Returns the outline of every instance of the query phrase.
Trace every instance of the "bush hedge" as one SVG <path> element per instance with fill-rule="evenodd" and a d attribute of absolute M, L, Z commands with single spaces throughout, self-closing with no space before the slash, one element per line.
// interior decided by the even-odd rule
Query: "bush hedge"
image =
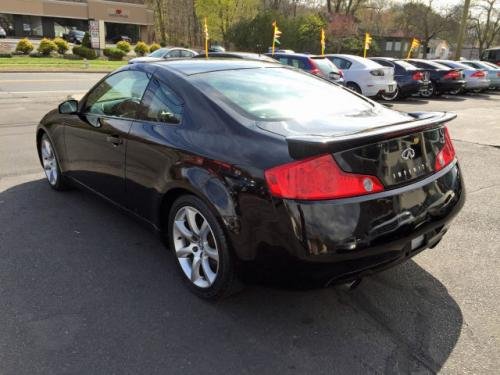
<path fill-rule="evenodd" d="M 12 58 L 12 53 L 0 53 L 0 58 Z"/>
<path fill-rule="evenodd" d="M 16 46 L 16 52 L 19 52 L 25 55 L 27 55 L 31 52 L 33 51 L 34 47 L 32 43 L 26 38 L 20 39 Z"/>
<path fill-rule="evenodd" d="M 121 61 L 126 54 L 126 52 L 121 49 L 116 47 L 111 47 L 113 48 L 104 48 L 103 53 L 109 60 L 114 61 Z"/>
<path fill-rule="evenodd" d="M 73 49 L 73 54 L 80 56 L 80 57 L 85 58 L 89 60 L 94 60 L 98 57 L 96 53 L 93 49 L 85 47 L 83 45 L 81 46 L 74 46 Z"/>
<path fill-rule="evenodd" d="M 57 37 L 53 39 L 53 41 L 57 47 L 57 52 L 62 55 L 63 55 L 68 51 L 69 47 L 69 45 L 67 41 L 59 37 Z"/>
<path fill-rule="evenodd" d="M 150 53 L 151 53 L 161 48 L 161 46 L 157 43 L 152 43 L 149 47 L 149 49 Z"/>
<path fill-rule="evenodd" d="M 37 51 L 44 56 L 48 56 L 53 52 L 57 51 L 58 47 L 57 47 L 56 43 L 49 39 L 45 38 L 43 38 L 40 42 Z"/>
<path fill-rule="evenodd" d="M 87 32 L 86 31 L 82 40 L 81 46 L 83 47 L 90 48 L 88 49 L 92 48 L 90 36 L 91 35 Z"/>
<path fill-rule="evenodd" d="M 135 52 L 137 56 L 143 56 L 149 52 L 149 48 L 147 44 L 141 41 L 139 41 L 136 45 L 134 49 Z"/>
<path fill-rule="evenodd" d="M 129 53 L 131 50 L 131 46 L 129 42 L 125 41 L 120 41 L 116 44 L 116 48 L 120 49 L 121 51 L 125 52 L 125 54 Z"/>

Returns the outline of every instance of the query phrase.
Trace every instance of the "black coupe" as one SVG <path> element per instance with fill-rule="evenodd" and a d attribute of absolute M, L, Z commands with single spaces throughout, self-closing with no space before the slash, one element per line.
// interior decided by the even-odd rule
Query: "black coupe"
<path fill-rule="evenodd" d="M 424 249 L 436 246 L 465 200 L 462 176 L 446 124 L 454 115 L 443 113 L 402 113 L 391 110 L 344 88 L 290 67 L 260 61 L 220 59 L 190 60 L 128 65 L 110 74 L 97 83 L 80 101 L 68 100 L 43 118 L 35 133 L 38 153 L 50 186 L 57 190 L 76 185 L 88 189 L 147 222 L 165 236 L 182 276 L 193 291 L 201 297 L 215 299 L 231 293 L 241 265 L 261 259 L 287 259 L 323 273 L 328 282 L 351 281 L 406 260 Z"/>

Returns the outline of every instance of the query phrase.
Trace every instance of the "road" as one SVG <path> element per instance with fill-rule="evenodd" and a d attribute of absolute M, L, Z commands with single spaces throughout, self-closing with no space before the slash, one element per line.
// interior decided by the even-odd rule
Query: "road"
<path fill-rule="evenodd" d="M 414 99 L 393 105 L 395 109 L 411 111 L 451 110 L 460 115 L 450 128 L 465 177 L 468 195 L 466 204 L 443 240 L 435 249 L 426 251 L 400 266 L 364 280 L 357 289 L 350 291 L 341 286 L 304 291 L 267 285 L 247 285 L 243 292 L 225 301 L 213 304 L 198 299 L 184 288 L 174 268 L 174 260 L 150 230 L 92 195 L 81 191 L 53 192 L 44 180 L 34 149 L 34 128 L 41 116 L 70 94 L 81 95 L 102 75 L 62 74 L 0 74 L 0 374 L 243 374 L 419 373 L 492 374 L 500 368 L 499 254 L 500 246 L 500 94 L 453 97 L 429 101 Z"/>

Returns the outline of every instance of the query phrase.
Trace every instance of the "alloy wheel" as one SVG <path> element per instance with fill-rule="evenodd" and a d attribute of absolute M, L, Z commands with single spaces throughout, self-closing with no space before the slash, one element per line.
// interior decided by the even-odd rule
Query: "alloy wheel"
<path fill-rule="evenodd" d="M 53 148 L 50 142 L 47 137 L 43 137 L 41 144 L 41 154 L 44 171 L 48 181 L 51 186 L 56 186 L 59 178 L 59 172 L 57 162 Z"/>
<path fill-rule="evenodd" d="M 392 101 L 397 99 L 399 94 L 399 87 L 396 87 L 395 91 L 391 93 L 385 93 L 385 92 L 381 94 L 381 98 L 384 100 L 388 101 Z"/>
<path fill-rule="evenodd" d="M 179 263 L 186 277 L 196 286 L 200 288 L 209 288 L 216 280 L 219 268 L 219 253 L 217 243 L 212 229 L 208 221 L 196 208 L 189 206 L 183 206 L 176 213 L 172 230 L 174 249 Z"/>

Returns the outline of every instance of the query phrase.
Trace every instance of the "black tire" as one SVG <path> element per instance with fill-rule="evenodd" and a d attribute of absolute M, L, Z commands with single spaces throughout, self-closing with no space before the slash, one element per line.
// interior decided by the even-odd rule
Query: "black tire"
<path fill-rule="evenodd" d="M 428 89 L 424 91 L 420 91 L 420 96 L 424 98 L 430 98 L 434 96 L 435 95 L 437 95 L 436 88 L 435 84 L 431 81 L 430 83 L 429 81 Z"/>
<path fill-rule="evenodd" d="M 46 173 L 47 181 L 50 187 L 57 191 L 62 191 L 67 190 L 71 187 L 66 177 L 62 173 L 59 165 L 59 161 L 56 152 L 55 154 L 55 149 L 49 137 L 44 133 L 40 139 L 38 147 L 39 156 L 42 163 L 42 167 L 44 168 L 44 172 Z M 50 146 L 53 153 L 54 159 L 53 161 L 55 165 L 55 179 L 51 181 L 46 171 L 42 149 L 44 142 L 48 142 Z"/>
<path fill-rule="evenodd" d="M 362 94 L 362 90 L 361 89 L 356 83 L 352 82 L 348 82 L 346 85 L 346 87 L 359 94 Z"/>
<path fill-rule="evenodd" d="M 174 257 L 180 275 L 190 290 L 199 297 L 209 300 L 218 300 L 230 296 L 241 289 L 241 285 L 237 279 L 235 269 L 235 260 L 233 255 L 230 250 L 227 238 L 221 225 L 211 209 L 200 199 L 193 195 L 183 195 L 176 200 L 173 204 L 168 215 L 167 235 L 169 247 Z M 219 259 L 218 263 L 217 274 L 213 283 L 207 287 L 200 287 L 194 284 L 184 271 L 176 254 L 174 238 L 174 224 L 176 216 L 180 210 L 186 207 L 192 207 L 199 211 L 208 222 L 212 231 L 218 252 Z"/>

